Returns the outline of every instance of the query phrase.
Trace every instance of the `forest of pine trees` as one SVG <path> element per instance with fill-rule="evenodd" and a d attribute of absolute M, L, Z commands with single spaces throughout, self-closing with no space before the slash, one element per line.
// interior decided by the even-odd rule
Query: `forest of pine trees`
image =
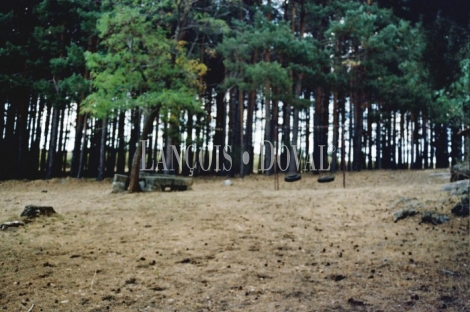
<path fill-rule="evenodd" d="M 3 0 L 0 9 L 0 179 L 46 179 L 65 176 L 103 178 L 140 169 L 142 144 L 146 144 L 146 169 L 157 163 L 159 172 L 165 172 L 163 162 L 172 163 L 176 152 L 187 154 L 190 164 L 170 173 L 188 175 L 195 163 L 194 175 L 208 174 L 243 175 L 259 172 L 261 145 L 265 140 L 297 150 L 303 162 L 318 164 L 321 158 L 330 159 L 333 171 L 345 165 L 347 170 L 446 168 L 462 159 L 470 143 L 457 133 L 470 125 L 470 1 L 338 0 Z M 232 161 L 229 171 L 216 171 L 216 157 L 228 168 L 221 149 L 228 145 Z M 263 162 L 270 163 L 273 152 L 265 145 Z M 288 166 L 284 148 L 280 156 L 282 169 Z M 249 153 L 249 163 L 241 161 L 244 150 Z"/>

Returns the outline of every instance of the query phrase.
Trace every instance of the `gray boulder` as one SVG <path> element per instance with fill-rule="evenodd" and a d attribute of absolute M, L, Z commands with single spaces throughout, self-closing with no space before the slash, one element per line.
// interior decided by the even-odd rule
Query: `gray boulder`
<path fill-rule="evenodd" d="M 395 223 L 396 222 L 400 220 L 409 217 L 411 217 L 417 214 L 419 212 L 412 208 L 405 208 L 407 209 L 402 209 L 394 213 L 393 218 Z"/>
<path fill-rule="evenodd" d="M 422 216 L 421 223 L 430 223 L 434 225 L 436 225 L 448 222 L 450 220 L 448 216 L 443 214 L 437 214 L 436 212 L 430 211 L 425 211 L 427 212 L 423 212 Z"/>
<path fill-rule="evenodd" d="M 459 203 L 451 209 L 452 214 L 453 214 L 459 217 L 464 217 L 469 216 L 469 198 L 466 194 L 465 196 L 463 196 L 460 203 Z"/>

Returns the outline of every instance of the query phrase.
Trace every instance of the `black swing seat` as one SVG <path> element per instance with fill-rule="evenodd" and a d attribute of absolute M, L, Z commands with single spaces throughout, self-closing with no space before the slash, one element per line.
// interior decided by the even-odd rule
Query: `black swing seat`
<path fill-rule="evenodd" d="M 321 183 L 326 183 L 334 181 L 335 177 L 333 176 L 328 176 L 324 177 L 318 178 L 318 182 Z"/>
<path fill-rule="evenodd" d="M 297 174 L 293 175 L 286 175 L 284 179 L 286 183 L 287 182 L 293 182 L 297 181 L 301 179 L 301 175 L 300 174 Z"/>

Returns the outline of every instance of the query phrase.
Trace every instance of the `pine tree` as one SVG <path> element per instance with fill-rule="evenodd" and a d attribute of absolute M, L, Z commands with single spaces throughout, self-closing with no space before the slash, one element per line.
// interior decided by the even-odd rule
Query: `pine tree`
<path fill-rule="evenodd" d="M 161 113 L 165 116 L 172 115 L 184 109 L 199 111 L 199 104 L 196 98 L 199 77 L 205 74 L 207 68 L 195 60 L 187 59 L 186 54 L 185 42 L 169 38 L 165 30 L 158 26 L 159 19 L 158 8 L 151 1 L 140 6 L 124 5 L 117 6 L 111 11 L 103 14 L 98 23 L 103 50 L 96 53 L 86 53 L 87 63 L 92 72 L 94 92 L 88 96 L 83 110 L 97 117 L 105 118 L 113 111 L 135 107 L 143 109 L 146 116 L 146 122 L 139 138 L 139 146 L 134 152 L 131 171 L 130 192 L 135 192 L 140 190 L 138 179 L 141 155 L 141 142 L 147 140 L 147 135 L 151 132 L 155 118 Z M 181 25 L 176 28 L 176 33 L 182 31 Z M 178 122 L 173 117 L 170 122 Z M 155 15 L 149 14 L 153 11 Z"/>

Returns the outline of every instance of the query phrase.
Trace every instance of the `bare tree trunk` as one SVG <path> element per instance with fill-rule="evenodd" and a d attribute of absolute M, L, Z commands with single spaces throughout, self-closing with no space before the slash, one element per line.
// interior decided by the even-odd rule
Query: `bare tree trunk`
<path fill-rule="evenodd" d="M 76 177 L 78 174 L 78 169 L 80 161 L 80 156 L 81 152 L 80 148 L 82 139 L 84 124 L 84 116 L 80 111 L 80 103 L 77 104 L 77 108 L 76 115 L 77 113 L 76 122 L 75 133 L 74 144 L 74 148 L 72 154 L 72 160 L 71 165 L 70 176 Z"/>
<path fill-rule="evenodd" d="M 99 157 L 99 163 L 97 181 L 101 181 L 104 179 L 105 167 L 106 146 L 107 130 L 107 117 L 106 117 L 102 119 L 101 130 L 100 150 Z"/>
<path fill-rule="evenodd" d="M 125 144 L 126 146 L 124 133 L 125 127 L 125 113 L 126 112 L 122 111 L 119 115 L 118 130 L 118 136 L 117 134 L 118 141 L 118 145 L 117 166 L 116 170 L 118 174 L 119 173 L 123 174 L 125 172 L 126 156 Z"/>
<path fill-rule="evenodd" d="M 274 137 L 272 133 L 277 133 L 277 127 L 278 127 L 277 123 L 273 125 L 271 114 L 271 85 L 268 80 L 265 85 L 265 127 L 264 140 L 269 141 L 276 150 L 276 147 L 273 141 Z M 273 173 L 273 169 L 268 166 L 271 164 L 274 153 L 275 152 L 271 149 L 271 145 L 267 144 L 264 146 L 265 150 L 265 165 L 270 170 L 266 170 L 264 174 L 269 175 Z M 268 63 L 270 62 L 270 52 L 269 48 L 265 50 L 264 61 Z M 267 168 L 261 168 L 263 170 Z"/>
<path fill-rule="evenodd" d="M 54 161 L 56 149 L 57 140 L 58 128 L 59 124 L 60 110 L 54 106 L 53 110 L 52 125 L 51 134 L 51 138 L 49 146 L 48 155 L 47 165 L 45 178 L 48 179 L 52 178 L 53 174 L 54 165 Z"/>
<path fill-rule="evenodd" d="M 240 154 L 241 153 L 240 148 L 241 143 L 240 132 L 240 112 L 239 105 L 243 105 L 239 101 L 239 93 L 242 92 L 239 88 L 234 88 L 231 93 L 230 104 L 230 110 L 229 114 L 230 116 L 230 120 L 229 129 L 231 129 L 230 138 L 230 145 L 232 145 L 232 166 L 229 172 L 229 176 L 234 177 L 236 170 L 240 168 L 241 159 Z"/>
<path fill-rule="evenodd" d="M 62 151 L 62 169 L 63 175 L 66 175 L 66 173 L 68 162 L 67 163 L 68 155 L 67 146 L 70 134 L 70 122 L 67 122 L 65 125 L 64 142 L 63 140 Z M 73 110 L 69 109 L 68 110 L 67 121 L 71 120 L 70 119 L 71 111 Z"/>
<path fill-rule="evenodd" d="M 372 112 L 372 105 L 368 107 L 367 122 L 367 139 L 368 149 L 367 158 L 368 160 L 367 169 L 372 170 L 373 166 L 372 151 L 373 146 L 372 133 L 372 127 L 374 115 L 374 112 Z"/>
<path fill-rule="evenodd" d="M 310 155 L 310 141 L 311 129 L 310 131 L 311 124 L 310 111 L 311 107 L 307 107 L 309 108 L 306 108 L 306 132 L 305 136 L 306 136 L 305 157 L 305 166 L 302 167 L 307 170 L 307 172 L 313 169 L 308 165 L 307 164 L 311 162 Z M 307 90 L 307 95 L 310 99 L 311 94 L 311 90 Z"/>
<path fill-rule="evenodd" d="M 382 118 L 380 113 L 381 109 L 381 106 L 379 102 L 377 108 L 378 114 L 376 118 L 376 169 L 381 170 L 382 168 L 382 154 L 381 156 L 382 148 L 381 149 L 382 142 Z"/>
<path fill-rule="evenodd" d="M 362 104 L 358 94 L 354 92 L 355 96 L 354 97 L 354 122 L 355 126 L 353 146 L 353 171 L 360 171 L 362 162 L 362 142 L 363 120 L 363 113 Z"/>
<path fill-rule="evenodd" d="M 222 166 L 224 161 L 222 149 L 224 148 L 226 135 L 226 104 L 224 100 L 225 94 L 224 92 L 219 92 L 216 96 L 216 105 L 217 111 L 216 122 L 216 126 L 213 140 L 214 146 L 213 159 L 215 160 L 218 154 L 219 174 L 223 174 Z M 216 145 L 219 150 L 217 154 Z"/>
<path fill-rule="evenodd" d="M 63 148 L 64 132 L 64 125 L 65 113 L 65 109 L 62 109 L 60 113 L 59 121 L 59 125 L 58 140 L 56 147 L 57 150 L 56 155 L 54 162 L 53 174 L 56 175 L 60 175 L 63 162 L 63 151 L 62 146 Z"/>
<path fill-rule="evenodd" d="M 35 122 L 36 122 L 34 139 L 31 144 L 31 155 L 32 165 L 31 167 L 34 173 L 34 177 L 37 178 L 39 174 L 40 166 L 39 167 L 40 161 L 40 142 L 42 134 L 42 113 L 44 108 L 45 102 L 44 98 L 41 96 L 39 100 L 39 108 L 37 113 Z"/>
<path fill-rule="evenodd" d="M 108 126 L 111 132 L 108 135 L 110 143 L 110 146 L 108 146 L 108 151 L 106 161 L 106 165 L 105 176 L 111 177 L 114 173 L 116 165 L 117 147 L 117 142 L 116 138 L 117 128 L 118 119 L 115 115 L 112 120 L 110 125 Z M 109 120 L 108 123 L 109 125 Z"/>
<path fill-rule="evenodd" d="M 86 149 L 87 141 L 86 137 L 87 123 L 87 115 L 85 115 L 83 121 L 84 126 L 83 127 L 83 132 L 81 146 L 80 150 L 79 163 L 77 170 L 77 177 L 79 180 L 82 176 L 83 168 L 84 168 Z"/>
<path fill-rule="evenodd" d="M 44 141 L 43 148 L 41 152 L 41 174 L 45 174 L 46 170 L 46 159 L 47 145 L 49 134 L 50 122 L 52 105 L 49 103 L 47 103 L 46 117 L 44 133 Z"/>
<path fill-rule="evenodd" d="M 253 172 L 254 157 L 253 138 L 253 121 L 254 111 L 256 99 L 256 95 L 255 91 L 250 91 L 248 95 L 248 105 L 246 125 L 245 143 L 244 144 L 247 151 L 249 155 L 249 163 L 247 166 L 246 174 L 252 174 Z"/>
<path fill-rule="evenodd" d="M 451 166 L 453 166 L 458 163 L 462 161 L 462 136 L 458 135 L 458 133 L 460 130 L 460 126 L 456 125 L 452 125 L 451 128 Z"/>
<path fill-rule="evenodd" d="M 328 131 L 328 116 L 329 94 L 329 90 L 322 87 L 315 87 L 315 102 L 314 125 L 314 157 L 313 162 L 316 170 L 322 169 L 320 165 L 323 159 L 324 169 L 328 168 L 327 164 L 325 165 L 327 158 Z M 323 150 L 323 154 L 321 153 L 322 149 L 319 147 L 324 145 Z"/>
<path fill-rule="evenodd" d="M 422 155 L 424 159 L 424 169 L 428 169 L 429 167 L 429 140 L 427 130 L 427 123 L 428 123 L 426 115 L 423 112 L 422 122 L 422 126 L 423 138 L 424 144 L 423 151 Z"/>
<path fill-rule="evenodd" d="M 335 88 L 333 92 L 333 149 L 331 169 L 332 172 L 336 172 L 337 168 L 338 159 L 337 158 L 337 150 L 339 142 L 339 105 L 338 92 L 336 88 Z"/>
<path fill-rule="evenodd" d="M 142 154 L 142 141 L 146 141 L 150 132 L 151 134 L 154 119 L 158 116 L 159 112 L 159 108 L 154 108 L 156 109 L 152 110 L 144 125 L 143 130 L 138 142 L 138 147 L 135 151 L 133 157 L 128 191 L 129 193 L 140 192 L 141 190 L 139 183 L 140 162 Z"/>
<path fill-rule="evenodd" d="M 245 167 L 246 167 L 243 160 L 243 154 L 245 151 L 244 128 L 244 94 L 243 90 L 239 90 L 238 99 L 239 111 L 238 115 L 239 129 L 239 153 L 238 153 L 240 161 L 239 160 L 240 168 L 239 174 L 242 179 L 245 175 Z"/>
<path fill-rule="evenodd" d="M 5 143 L 3 132 L 4 134 L 5 124 L 5 118 L 4 120 L 5 113 L 5 109 L 6 101 L 5 97 L 2 93 L 0 96 L 0 147 L 0 151 L 5 151 L 4 147 Z M 6 162 L 4 153 L 0 153 L 0 179 L 2 179 L 6 178 L 4 175 L 4 169 L 3 167 Z M 37 167 L 36 170 L 37 172 Z"/>
<path fill-rule="evenodd" d="M 288 172 L 293 173 L 298 172 L 296 160 L 299 154 L 296 155 L 299 149 L 298 147 L 299 119 L 299 110 L 297 106 L 294 106 L 293 113 L 292 137 L 292 142 L 288 145 L 290 148 L 290 160 Z M 301 95 L 303 74 L 298 74 L 294 92 L 295 99 L 300 99 Z M 297 146 L 295 150 L 293 146 Z"/>
<path fill-rule="evenodd" d="M 403 112 L 400 111 L 400 134 L 398 142 L 398 167 L 399 169 L 403 169 L 404 165 L 403 164 L 403 155 L 404 135 L 404 116 Z"/>
<path fill-rule="evenodd" d="M 27 128 L 28 109 L 28 105 L 32 99 L 28 96 L 30 95 L 28 91 L 24 90 L 25 94 L 20 94 L 18 97 L 20 107 L 19 114 L 16 127 L 18 134 L 16 163 L 15 174 L 16 179 L 23 178 L 24 173 L 23 170 L 24 165 L 28 147 L 28 137 L 29 139 Z"/>

